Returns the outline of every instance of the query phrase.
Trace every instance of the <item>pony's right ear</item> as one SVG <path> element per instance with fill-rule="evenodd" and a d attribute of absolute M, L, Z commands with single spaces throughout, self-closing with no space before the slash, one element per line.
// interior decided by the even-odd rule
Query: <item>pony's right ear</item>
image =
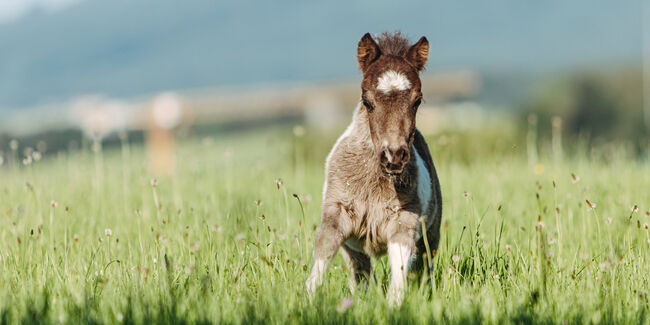
<path fill-rule="evenodd" d="M 360 71 L 365 71 L 370 64 L 377 59 L 380 55 L 380 51 L 379 47 L 370 34 L 366 33 L 361 39 L 358 44 L 357 57 L 359 65 Z"/>

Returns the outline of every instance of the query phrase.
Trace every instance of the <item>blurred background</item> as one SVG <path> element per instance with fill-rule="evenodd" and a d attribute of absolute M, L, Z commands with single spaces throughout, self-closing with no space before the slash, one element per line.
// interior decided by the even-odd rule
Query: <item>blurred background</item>
<path fill-rule="evenodd" d="M 335 134 L 350 121 L 350 113 L 358 102 L 361 76 L 355 58 L 357 42 L 365 32 L 401 31 L 413 40 L 426 35 L 431 45 L 429 64 L 422 78 L 425 102 L 418 115 L 418 127 L 443 145 L 463 134 L 492 134 L 491 139 L 514 143 L 535 141 L 553 133 L 563 135 L 565 148 L 575 141 L 585 144 L 622 144 L 638 157 L 643 157 L 650 144 L 650 1 L 563 0 L 541 1 L 494 1 L 469 4 L 457 1 L 349 1 L 305 2 L 294 1 L 134 0 L 0 0 L 0 162 L 12 151 L 26 157 L 37 151 L 39 158 L 56 152 L 83 147 L 109 147 L 122 141 L 142 142 L 163 156 L 180 136 L 199 139 L 276 126 L 286 127 L 299 135 L 305 132 Z"/>

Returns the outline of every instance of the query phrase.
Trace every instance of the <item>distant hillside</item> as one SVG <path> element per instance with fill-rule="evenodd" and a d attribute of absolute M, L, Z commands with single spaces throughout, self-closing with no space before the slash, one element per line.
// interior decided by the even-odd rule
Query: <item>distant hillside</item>
<path fill-rule="evenodd" d="M 471 67 L 480 71 L 524 72 L 530 74 L 573 66 L 598 65 L 613 62 L 639 62 L 641 54 L 641 0 L 618 2 L 599 0 L 526 2 L 514 1 L 492 1 L 464 5 L 460 2 L 427 2 L 359 1 L 291 2 L 287 1 L 141 0 L 88 1 L 53 14 L 35 13 L 11 24 L 0 25 L 0 109 L 26 107 L 53 101 L 63 101 L 76 94 L 97 93 L 125 97 L 167 89 L 180 89 L 219 85 L 326 79 L 332 80 L 353 78 L 358 75 L 354 58 L 356 43 L 363 33 L 400 29 L 414 38 L 426 34 L 432 45 L 429 71 Z"/>

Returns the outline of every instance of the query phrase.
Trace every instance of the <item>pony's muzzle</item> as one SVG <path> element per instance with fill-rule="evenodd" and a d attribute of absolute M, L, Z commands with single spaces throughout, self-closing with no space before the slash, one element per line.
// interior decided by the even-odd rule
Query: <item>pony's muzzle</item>
<path fill-rule="evenodd" d="M 407 145 L 396 146 L 390 147 L 392 146 L 385 145 L 380 155 L 380 161 L 381 165 L 386 173 L 393 174 L 397 174 L 401 173 L 404 169 L 410 158 L 410 154 Z"/>

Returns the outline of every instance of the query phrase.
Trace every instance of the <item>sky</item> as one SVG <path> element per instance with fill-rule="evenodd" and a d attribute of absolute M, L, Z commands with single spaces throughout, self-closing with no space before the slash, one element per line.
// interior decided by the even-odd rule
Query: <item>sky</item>
<path fill-rule="evenodd" d="M 424 34 L 429 39 L 431 47 L 427 73 L 473 70 L 483 77 L 504 84 L 506 75 L 539 79 L 545 75 L 611 67 L 640 66 L 642 53 L 642 8 L 649 0 L 571 0 L 522 1 L 518 0 L 466 1 L 372 0 L 329 0 L 325 2 L 284 0 L 268 1 L 234 0 L 0 0 L 0 111 L 66 102 L 80 95 L 97 94 L 126 99 L 162 91 L 294 82 L 331 82 L 357 80 L 359 74 L 355 58 L 356 44 L 364 33 L 400 30 L 415 40 Z"/>
<path fill-rule="evenodd" d="M 83 1 L 81 0 L 0 0 L 0 24 L 7 23 L 20 19 L 31 11 L 40 10 L 48 12 L 60 10 Z"/>

